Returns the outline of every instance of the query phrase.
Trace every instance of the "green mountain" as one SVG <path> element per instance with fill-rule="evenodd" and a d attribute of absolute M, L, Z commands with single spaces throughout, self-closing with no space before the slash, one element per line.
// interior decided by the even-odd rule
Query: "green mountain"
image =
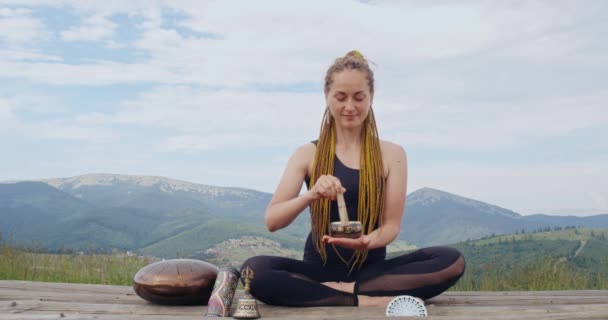
<path fill-rule="evenodd" d="M 284 250 L 292 249 L 300 251 L 310 229 L 308 211 L 302 213 L 289 227 L 274 233 L 267 232 L 264 223 L 264 212 L 272 194 L 241 188 L 224 188 L 159 177 L 103 174 L 92 174 L 77 177 L 23 182 L 0 183 L 0 234 L 4 239 L 23 245 L 55 250 L 63 249 L 80 250 L 110 250 L 114 248 L 163 257 L 188 256 L 205 252 L 223 242 L 244 237 L 263 238 L 280 244 Z M 582 217 L 522 216 L 512 211 L 426 187 L 408 195 L 400 241 L 405 246 L 413 245 L 420 246 L 454 243 L 495 234 L 512 233 L 524 229 L 530 231 L 539 228 L 562 226 L 581 226 L 608 227 L 608 215 Z"/>
<path fill-rule="evenodd" d="M 467 241 L 451 245 L 461 250 L 472 263 L 478 265 L 499 263 L 505 266 L 516 264 L 524 266 L 543 258 L 550 257 L 567 261 L 575 266 L 580 267 L 584 265 L 583 260 L 590 258 L 597 262 L 608 260 L 608 229 L 569 228 L 556 231 L 539 232 L 496 236 L 473 241 Z"/>
<path fill-rule="evenodd" d="M 455 243 L 469 239 L 475 239 L 494 234 L 508 234 L 523 230 L 530 232 L 542 228 L 548 228 L 572 226 L 594 228 L 608 228 L 608 214 L 586 217 L 566 216 L 568 217 L 540 215 L 523 216 L 513 211 L 479 201 L 462 197 L 446 192 L 429 188 L 422 188 L 408 195 L 406 205 L 400 238 L 408 241 L 419 246 L 425 246 Z"/>
<path fill-rule="evenodd" d="M 276 233 L 270 233 L 265 229 L 263 217 L 265 208 L 270 199 L 270 194 L 239 188 L 222 188 L 157 177 L 145 177 L 102 174 L 81 176 L 74 178 L 0 184 L 0 231 L 4 238 L 22 245 L 39 247 L 55 250 L 68 248 L 72 250 L 108 250 L 113 248 L 138 251 L 145 254 L 167 257 L 185 256 L 208 249 L 218 242 L 246 235 L 262 236 L 279 242 L 286 247 L 301 247 L 308 229 L 304 215 L 288 228 Z"/>

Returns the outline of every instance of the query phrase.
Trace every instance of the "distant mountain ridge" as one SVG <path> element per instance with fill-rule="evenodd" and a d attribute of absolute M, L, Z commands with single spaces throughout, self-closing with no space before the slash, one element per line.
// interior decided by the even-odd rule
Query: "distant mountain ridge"
<path fill-rule="evenodd" d="M 4 237 L 27 245 L 33 242 L 53 250 L 63 247 L 78 249 L 94 248 L 101 249 L 116 248 L 134 250 L 153 255 L 168 257 L 204 251 L 224 241 L 245 236 L 262 237 L 275 241 L 288 248 L 301 249 L 310 227 L 307 209 L 287 228 L 272 234 L 266 230 L 263 216 L 272 194 L 241 188 L 216 187 L 161 177 L 105 174 L 92 174 L 68 178 L 47 179 L 38 181 L 6 182 L 0 184 L 0 231 Z M 608 215 L 585 217 L 522 216 L 510 210 L 431 188 L 423 188 L 408 194 L 400 239 L 421 246 L 448 244 L 495 234 L 511 233 L 523 229 L 530 231 L 541 227 L 570 226 L 608 228 Z"/>
<path fill-rule="evenodd" d="M 426 187 L 417 190 L 408 195 L 407 198 L 409 205 L 428 205 L 438 201 L 449 199 L 452 202 L 476 208 L 480 210 L 483 210 L 490 214 L 499 215 L 516 218 L 522 216 L 516 212 L 479 201 L 467 198 L 443 191 Z"/>
<path fill-rule="evenodd" d="M 103 186 L 113 186 L 119 183 L 128 184 L 139 187 L 158 187 L 161 191 L 171 193 L 180 191 L 187 192 L 196 192 L 202 194 L 216 196 L 228 195 L 248 197 L 251 193 L 248 191 L 256 191 L 251 189 L 235 188 L 219 187 L 195 183 L 174 179 L 157 176 L 147 176 L 108 174 L 93 174 L 83 175 L 67 178 L 56 178 L 40 180 L 40 181 L 48 184 L 58 189 L 72 191 L 82 187 Z"/>
<path fill-rule="evenodd" d="M 408 194 L 400 238 L 418 245 L 437 245 L 455 243 L 469 239 L 475 239 L 494 234 L 508 234 L 523 230 L 531 231 L 540 228 L 573 226 L 603 228 L 608 227 L 608 214 L 584 217 L 535 215 L 523 216 L 513 211 L 479 201 L 466 198 L 443 191 L 430 188 L 423 188 Z"/>

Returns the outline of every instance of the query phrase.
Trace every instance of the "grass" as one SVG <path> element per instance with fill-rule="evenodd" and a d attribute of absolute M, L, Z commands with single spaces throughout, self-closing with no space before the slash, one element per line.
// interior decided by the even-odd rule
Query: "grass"
<path fill-rule="evenodd" d="M 586 229 L 572 228 L 570 229 L 499 236 L 473 241 L 468 241 L 453 245 L 465 255 L 467 262 L 467 269 L 464 276 L 453 289 L 463 291 L 471 290 L 482 291 L 531 290 L 575 290 L 608 289 L 608 246 L 606 229 Z"/>
<path fill-rule="evenodd" d="M 547 257 L 543 260 L 523 266 L 516 264 L 509 270 L 505 267 L 496 263 L 491 263 L 478 266 L 468 266 L 464 276 L 460 280 L 451 290 L 456 291 L 534 291 L 557 290 L 603 290 L 608 289 L 608 278 L 604 275 L 600 274 L 584 273 L 576 272 L 574 268 L 567 262 L 562 262 L 555 258 Z M 608 263 L 604 268 L 608 267 Z"/>
<path fill-rule="evenodd" d="M 53 282 L 122 285 L 132 285 L 135 273 L 143 267 L 155 261 L 153 258 L 147 257 L 130 256 L 125 253 L 99 254 L 54 254 L 29 252 L 12 246 L 0 244 L 0 280 L 25 280 L 30 281 Z"/>
<path fill-rule="evenodd" d="M 0 280 L 18 280 L 54 282 L 122 285 L 132 285 L 133 278 L 136 272 L 143 267 L 157 260 L 152 257 L 143 257 L 128 255 L 124 253 L 116 252 L 109 254 L 59 254 L 39 253 L 23 250 L 16 247 L 0 243 Z M 468 264 L 465 274 L 455 286 L 449 289 L 455 291 L 505 291 L 520 290 L 524 291 L 535 290 L 573 290 L 608 289 L 608 276 L 604 273 L 577 272 L 576 267 L 568 262 L 560 262 L 556 257 L 548 257 L 532 263 L 505 265 L 496 261 L 474 265 Z M 598 270 L 608 270 L 608 261 L 604 260 Z"/>

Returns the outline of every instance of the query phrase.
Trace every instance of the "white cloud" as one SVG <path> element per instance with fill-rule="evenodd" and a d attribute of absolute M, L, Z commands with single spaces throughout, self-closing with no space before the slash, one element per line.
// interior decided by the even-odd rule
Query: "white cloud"
<path fill-rule="evenodd" d="M 160 151 L 187 151 L 231 148 L 245 148 L 275 146 L 286 146 L 316 138 L 325 102 L 321 93 L 302 94 L 281 92 L 266 92 L 244 91 L 238 88 L 212 91 L 195 87 L 177 86 L 163 86 L 144 93 L 136 98 L 122 103 L 122 108 L 114 114 L 93 112 L 76 116 L 74 120 L 76 124 L 110 126 L 114 124 L 122 124 L 171 129 L 175 134 L 159 141 Z M 444 148 L 506 148 L 525 144 L 531 139 L 553 136 L 565 136 L 577 129 L 608 125 L 608 115 L 603 104 L 608 95 L 590 95 L 565 99 L 550 99 L 524 103 L 501 102 L 438 106 L 407 101 L 402 105 L 394 101 L 378 98 L 375 106 L 381 137 L 403 144 L 407 147 Z M 43 105 L 39 103 L 28 105 Z"/>
<path fill-rule="evenodd" d="M 283 166 L 256 162 L 254 163 L 248 163 L 247 159 L 243 159 L 241 164 L 229 168 L 225 167 L 211 166 L 198 166 L 197 170 L 193 170 L 185 168 L 175 168 L 166 173 L 165 176 L 175 177 L 188 181 L 219 186 L 247 188 L 270 193 L 274 192 L 281 176 L 283 170 Z"/>
<path fill-rule="evenodd" d="M 32 16 L 31 10 L 19 8 L 15 9 L 0 7 L 0 31 L 0 44 L 4 42 L 11 46 L 19 46 L 24 45 L 47 38 L 48 36 L 44 23 L 40 20 Z"/>
<path fill-rule="evenodd" d="M 27 61 L 46 61 L 59 62 L 63 60 L 61 57 L 44 54 L 38 52 L 34 50 L 27 48 L 21 48 L 1 49 L 0 47 L 0 61 L 20 61 L 18 60 Z"/>
<path fill-rule="evenodd" d="M 12 105 L 8 100 L 0 98 L 0 138 L 5 137 L 11 137 L 15 135 L 15 129 L 18 125 L 18 120 L 15 115 L 13 111 L 14 107 Z"/>
<path fill-rule="evenodd" d="M 19 8 L 14 9 L 10 8 L 0 8 L 0 17 L 9 17 L 17 15 L 27 15 L 31 14 L 31 9 Z"/>
<path fill-rule="evenodd" d="M 30 139 L 41 140 L 81 141 L 95 143 L 108 143 L 114 141 L 120 137 L 120 135 L 109 128 L 100 127 L 80 126 L 68 122 L 58 121 L 51 121 L 47 122 L 32 124 L 26 124 L 22 125 L 22 136 Z"/>
<path fill-rule="evenodd" d="M 274 134 L 265 135 L 245 132 L 239 132 L 237 133 L 232 133 L 189 135 L 184 135 L 176 136 L 166 139 L 160 143 L 160 150 L 165 151 L 204 151 L 218 149 L 253 149 L 261 147 L 286 146 L 287 142 L 278 135 Z"/>
<path fill-rule="evenodd" d="M 602 126 L 608 126 L 608 111 L 605 107 L 605 102 L 608 98 L 608 91 L 603 93 L 555 99 L 549 98 L 523 102 L 511 101 L 498 101 L 478 103 L 459 104 L 439 106 L 430 104 L 405 111 L 384 110 L 380 100 L 376 111 L 380 132 L 385 138 L 403 142 L 411 147 L 444 148 L 506 148 L 524 144 L 531 139 L 555 136 L 565 136 L 578 129 Z"/>
<path fill-rule="evenodd" d="M 126 44 L 120 43 L 117 42 L 111 39 L 109 39 L 105 41 L 104 44 L 107 48 L 113 49 L 117 49 L 126 48 L 127 46 Z"/>
<path fill-rule="evenodd" d="M 11 109 L 11 107 L 7 101 L 5 100 L 0 99 L 0 119 L 3 119 L 12 118 L 13 116 Z"/>
<path fill-rule="evenodd" d="M 608 211 L 608 191 L 607 193 L 605 189 L 604 191 L 593 191 L 589 192 L 589 196 L 593 199 L 593 208 L 597 210 L 601 210 L 605 213 L 607 213 Z"/>
<path fill-rule="evenodd" d="M 263 146 L 280 146 L 291 145 L 299 139 L 313 138 L 317 135 L 324 106 L 322 94 L 296 94 L 292 93 L 227 90 L 209 91 L 187 87 L 162 87 L 143 94 L 135 100 L 125 102 L 121 111 L 111 116 L 111 121 L 118 123 L 145 126 L 169 128 L 178 133 L 174 136 L 166 139 L 159 146 L 164 150 L 201 150 L 221 148 L 249 148 Z"/>
<path fill-rule="evenodd" d="M 562 208 L 597 208 L 598 197 L 594 198 L 590 196 L 590 192 L 597 192 L 604 200 L 608 195 L 604 190 L 608 190 L 608 174 L 605 164 L 608 159 L 599 159 L 579 162 L 530 165 L 505 165 L 471 164 L 459 162 L 443 163 L 439 165 L 432 165 L 420 164 L 410 161 L 409 187 L 411 191 L 423 187 L 432 187 L 500 206 L 510 209 L 522 214 L 530 214 L 547 212 Z"/>
<path fill-rule="evenodd" d="M 102 85 L 138 83 L 151 81 L 163 83 L 188 83 L 190 79 L 180 77 L 178 72 L 174 72 L 155 65 L 137 64 L 128 64 L 108 62 L 100 62 L 96 64 L 82 65 L 51 63 L 34 63 L 30 62 L 26 63 L 6 62 L 0 61 L 0 68 L 2 71 L 2 77 L 26 79 L 35 82 L 39 82 L 56 85 L 86 85 L 97 86 Z"/>
<path fill-rule="evenodd" d="M 61 32 L 62 39 L 66 41 L 85 41 L 94 42 L 112 37 L 117 25 L 106 17 L 100 15 L 97 15 L 86 18 L 81 26 L 73 27 L 67 30 Z"/>
<path fill-rule="evenodd" d="M 316 6 L 279 2 L 262 8 L 251 2 L 240 3 L 237 15 L 232 2 L 214 2 L 192 5 L 179 2 L 148 4 L 133 2 L 123 7 L 111 1 L 104 5 L 69 2 L 77 9 L 93 14 L 84 24 L 113 26 L 108 18 L 112 13 L 130 11 L 130 15 L 144 18 L 141 37 L 133 43 L 135 47 L 148 53 L 151 60 L 127 64 L 108 61 L 82 65 L 7 61 L 0 64 L 4 76 L 62 85 L 100 85 L 149 82 L 232 88 L 224 95 L 182 89 L 177 96 L 166 91 L 157 96 L 153 93 L 145 105 L 158 105 L 161 100 L 165 106 L 133 108 L 117 115 L 127 122 L 166 126 L 179 129 L 177 134 L 162 143 L 164 149 L 207 148 L 203 134 L 215 130 L 225 130 L 221 145 L 233 145 L 238 139 L 228 138 L 231 132 L 221 125 L 208 124 L 202 133 L 191 123 L 210 115 L 222 119 L 230 118 L 237 123 L 229 128 L 244 127 L 240 105 L 252 105 L 273 115 L 274 123 L 289 122 L 289 115 L 268 110 L 261 98 L 238 90 L 252 83 L 320 83 L 331 56 L 339 55 L 354 47 L 360 48 L 377 62 L 378 92 L 376 106 L 382 136 L 416 146 L 439 147 L 506 147 L 515 145 L 532 136 L 563 135 L 577 128 L 606 124 L 602 105 L 607 92 L 573 93 L 551 87 L 552 95 L 530 93 L 534 87 L 553 81 L 554 73 L 533 75 L 540 83 L 529 83 L 517 77 L 526 75 L 526 63 L 518 67 L 493 65 L 496 59 L 508 57 L 536 62 L 544 57 L 537 44 L 546 38 L 551 39 L 550 55 L 565 60 L 579 45 L 560 40 L 577 32 L 584 19 L 592 19 L 588 11 L 540 2 L 518 6 L 475 3 L 430 5 L 418 5 L 393 3 L 369 5 L 349 2 L 332 2 L 321 10 Z M 182 34 L 162 26 L 164 5 L 189 15 L 180 25 L 197 31 L 218 34 L 221 40 Z M 199 103 L 199 109 L 177 104 L 173 113 L 167 114 L 166 105 L 172 105 L 181 98 Z M 264 119 L 252 119 L 246 130 L 270 127 Z M 268 94 L 286 102 L 301 99 L 301 94 Z M 601 32 L 584 26 L 584 39 L 595 39 Z M 320 94 L 314 94 L 307 100 L 317 106 L 324 103 Z M 201 109 L 203 105 L 219 105 L 223 110 Z M 336 15 L 345 5 L 349 8 L 349 15 Z M 504 74 L 494 85 L 486 78 Z M 68 38 L 80 39 L 77 26 Z M 277 128 L 295 133 L 298 129 L 288 126 Z M 519 99 L 501 101 L 503 95 Z M 262 134 L 256 141 L 270 141 Z M 588 50 L 577 54 L 585 59 Z M 531 96 L 519 96 L 520 91 Z"/>
<path fill-rule="evenodd" d="M 160 7 L 147 7 L 149 8 L 142 9 L 139 13 L 144 20 L 138 27 L 148 30 L 154 30 L 161 29 L 162 24 L 163 20 L 162 12 Z"/>
<path fill-rule="evenodd" d="M 0 98 L 0 138 L 14 139 L 20 141 L 23 139 L 37 141 L 82 141 L 92 143 L 108 143 L 116 140 L 120 136 L 110 127 L 96 126 L 89 124 L 83 125 L 74 120 L 68 118 L 60 120 L 53 119 L 47 120 L 34 120 L 17 114 L 16 111 L 26 111 L 37 116 L 44 115 L 51 115 L 55 116 L 66 113 L 67 109 L 61 106 L 61 102 L 51 96 L 39 95 L 32 95 L 30 96 L 17 96 L 9 98 Z"/>
<path fill-rule="evenodd" d="M 12 30 L 0 34 L 0 64 L 0 77 L 52 90 L 58 86 L 89 86 L 99 94 L 123 84 L 157 84 L 155 88 L 113 106 L 120 109 L 114 113 L 82 106 L 78 114 L 67 113 L 49 121 L 20 118 L 17 109 L 42 114 L 62 110 L 59 102 L 47 104 L 6 99 L 0 101 L 0 121 L 4 138 L 9 133 L 35 140 L 41 139 L 89 141 L 91 146 L 122 142 L 121 127 L 156 132 L 151 137 L 134 137 L 163 152 L 163 158 L 190 153 L 194 155 L 260 147 L 287 150 L 316 137 L 324 105 L 322 93 L 257 92 L 251 88 L 314 83 L 320 87 L 326 68 L 335 57 L 357 48 L 377 63 L 375 108 L 381 136 L 409 147 L 422 147 L 443 150 L 491 150 L 516 146 L 536 138 L 566 136 L 580 128 L 607 127 L 605 75 L 608 63 L 608 46 L 604 40 L 605 1 L 568 2 L 562 1 L 507 2 L 385 1 L 367 4 L 350 1 L 334 1 L 322 3 L 273 1 L 264 2 L 190 1 L 29 1 L 0 0 L 0 4 L 33 8 L 27 9 L 0 8 L 0 30 Z M 606 184 L 593 177 L 606 177 L 601 163 L 597 162 L 607 144 L 599 139 L 583 142 L 594 156 L 586 162 L 526 167 L 461 164 L 411 168 L 412 186 L 434 186 L 527 213 L 554 208 L 590 208 L 605 205 Z M 254 163 L 242 168 L 212 169 L 172 168 L 158 161 L 157 167 L 139 168 L 137 155 L 127 155 L 111 168 L 98 159 L 86 159 L 87 166 L 72 162 L 71 167 L 131 171 L 142 170 L 209 183 L 216 181 L 272 191 L 269 176 L 279 178 L 283 166 L 273 159 L 269 164 Z M 77 51 L 60 56 L 62 42 L 54 43 L 52 55 L 35 46 L 46 38 L 55 31 L 66 41 L 97 41 L 117 53 L 132 49 L 140 58 L 134 63 L 115 62 L 112 57 L 79 64 L 62 60 L 75 57 Z M 46 32 L 35 5 L 61 8 L 84 18 L 80 24 Z M 130 42 L 118 39 L 122 27 L 113 22 L 116 14 L 124 14 L 138 30 L 137 39 Z"/>
<path fill-rule="evenodd" d="M 74 121 L 76 123 L 80 125 L 107 125 L 111 123 L 110 117 L 104 114 L 97 112 L 88 112 L 90 113 L 86 113 L 75 116 Z"/>
<path fill-rule="evenodd" d="M 18 111 L 24 111 L 38 116 L 43 115 L 67 115 L 69 111 L 62 98 L 59 97 L 50 93 L 33 93 L 33 92 L 26 95 L 22 94 L 13 95 L 5 99 L 11 105 L 13 110 Z"/>
<path fill-rule="evenodd" d="M 338 56 L 353 48 L 358 48 L 380 63 L 382 71 L 393 75 L 409 73 L 411 67 L 419 63 L 429 63 L 434 59 L 457 58 L 506 46 L 496 51 L 497 55 L 515 50 L 515 54 L 524 58 L 537 57 L 539 45 L 527 50 L 516 42 L 548 32 L 559 37 L 581 38 L 572 36 L 565 21 L 572 25 L 587 17 L 586 11 L 574 9 L 564 12 L 546 3 L 528 4 L 520 8 L 479 3 L 444 3 L 432 6 L 413 6 L 409 4 L 368 5 L 349 1 L 334 1 L 318 6 L 277 1 L 261 6 L 254 2 L 207 2 L 194 4 L 190 2 L 129 2 L 127 5 L 105 0 L 103 4 L 86 2 L 65 2 L 73 7 L 93 14 L 88 27 L 79 26 L 63 33 L 68 39 L 97 39 L 108 35 L 113 24 L 105 18 L 119 12 L 144 19 L 140 26 L 144 33 L 135 45 L 149 54 L 152 59 L 139 65 L 107 64 L 101 66 L 102 79 L 91 77 L 93 66 L 37 65 L 31 71 L 27 66 L 13 65 L 3 66 L 13 76 L 52 83 L 77 84 L 128 83 L 134 81 L 154 81 L 162 83 L 194 83 L 206 85 L 231 85 L 256 82 L 285 83 L 297 81 L 318 81 L 333 56 Z M 180 35 L 177 31 L 163 26 L 163 9 L 168 7 L 190 17 L 180 23 L 182 27 L 221 36 L 221 40 Z M 574 41 L 553 41 L 549 55 L 567 59 Z M 585 37 L 591 40 L 600 39 L 600 33 L 592 29 Z M 338 15 L 344 8 L 348 8 L 348 14 Z M 442 81 L 435 76 L 429 81 Z"/>

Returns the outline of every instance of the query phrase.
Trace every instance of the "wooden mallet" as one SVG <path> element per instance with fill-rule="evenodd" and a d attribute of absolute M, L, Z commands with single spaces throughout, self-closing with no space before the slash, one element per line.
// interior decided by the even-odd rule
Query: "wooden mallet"
<path fill-rule="evenodd" d="M 344 198 L 343 193 L 339 193 L 337 196 L 338 208 L 340 218 L 340 222 L 331 222 L 330 227 L 330 236 L 338 238 L 359 238 L 362 234 L 362 225 L 360 221 L 349 221 L 348 216 L 347 210 Z"/>

